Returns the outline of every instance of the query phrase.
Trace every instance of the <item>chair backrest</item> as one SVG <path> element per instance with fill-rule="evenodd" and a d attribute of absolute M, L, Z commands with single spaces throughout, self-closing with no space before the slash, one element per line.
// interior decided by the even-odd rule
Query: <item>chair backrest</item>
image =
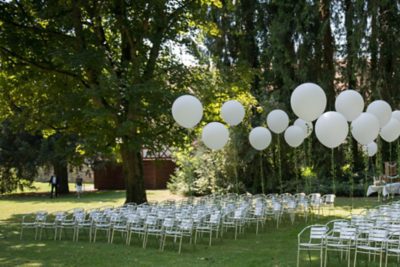
<path fill-rule="evenodd" d="M 339 232 L 340 234 L 339 238 L 343 240 L 355 240 L 357 235 L 357 228 L 350 226 L 343 226 L 340 230 Z"/>
<path fill-rule="evenodd" d="M 379 242 L 383 243 L 387 241 L 388 236 L 388 232 L 386 229 L 378 228 L 371 228 L 368 234 L 368 241 L 373 242 Z"/>
<path fill-rule="evenodd" d="M 335 194 L 328 194 L 323 196 L 324 202 L 326 204 L 333 204 L 335 200 L 336 196 Z"/>
<path fill-rule="evenodd" d="M 210 218 L 209 222 L 212 224 L 219 224 L 221 219 L 221 215 L 219 213 L 215 213 L 211 215 Z"/>
<path fill-rule="evenodd" d="M 292 210 L 295 209 L 296 209 L 297 205 L 297 203 L 296 202 L 291 200 L 292 201 L 288 201 L 287 204 L 287 208 Z"/>
<path fill-rule="evenodd" d="M 153 215 L 149 215 L 149 217 L 148 215 L 145 221 L 145 225 L 148 226 L 156 226 L 157 224 L 157 217 Z"/>
<path fill-rule="evenodd" d="M 273 211 L 277 212 L 280 211 L 281 211 L 282 207 L 281 203 L 280 203 L 276 201 L 272 203 L 272 207 Z"/>
<path fill-rule="evenodd" d="M 35 217 L 35 221 L 38 222 L 42 222 L 46 221 L 48 214 L 48 212 L 46 211 L 38 211 L 37 213 L 36 211 Z"/>
<path fill-rule="evenodd" d="M 328 230 L 328 228 L 324 225 L 312 225 L 310 231 L 310 239 L 324 239 Z"/>
<path fill-rule="evenodd" d="M 350 222 L 346 220 L 338 219 L 337 220 L 333 220 L 327 223 L 326 226 L 328 226 L 332 225 L 332 227 L 331 231 L 337 233 L 339 233 L 341 229 L 342 228 L 350 225 Z"/>
<path fill-rule="evenodd" d="M 168 218 L 165 218 L 162 224 L 163 228 L 165 228 L 169 229 L 174 227 L 175 223 L 175 218 L 170 217 L 166 217 Z"/>
<path fill-rule="evenodd" d="M 182 220 L 180 226 L 178 227 L 182 230 L 187 231 L 191 231 L 193 228 L 193 221 L 194 220 L 190 219 L 187 218 Z"/>
<path fill-rule="evenodd" d="M 58 211 L 60 212 L 56 212 L 55 215 L 54 221 L 58 223 L 62 221 L 63 221 L 66 216 L 66 213 L 63 211 Z"/>

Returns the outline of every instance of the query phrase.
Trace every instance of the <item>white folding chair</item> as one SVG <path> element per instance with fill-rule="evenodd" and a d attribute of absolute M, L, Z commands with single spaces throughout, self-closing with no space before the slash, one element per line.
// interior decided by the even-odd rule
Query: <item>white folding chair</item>
<path fill-rule="evenodd" d="M 367 254 L 369 262 L 371 256 L 379 256 L 379 266 L 382 267 L 382 262 L 384 251 L 385 251 L 388 234 L 387 230 L 382 228 L 375 227 L 370 229 L 367 234 L 367 238 L 359 238 L 357 236 L 355 248 L 354 267 L 356 266 L 357 262 L 357 258 L 358 254 Z"/>
<path fill-rule="evenodd" d="M 326 235 L 328 231 L 328 227 L 325 225 L 321 225 L 317 224 L 315 225 L 311 225 L 304 228 L 298 235 L 298 242 L 297 263 L 297 267 L 301 266 L 300 265 L 300 251 L 308 251 L 309 255 L 310 263 L 311 261 L 310 251 L 319 251 L 320 255 L 320 266 L 323 267 L 323 256 L 324 242 Z M 307 233 L 309 233 L 305 239 L 304 235 Z"/>

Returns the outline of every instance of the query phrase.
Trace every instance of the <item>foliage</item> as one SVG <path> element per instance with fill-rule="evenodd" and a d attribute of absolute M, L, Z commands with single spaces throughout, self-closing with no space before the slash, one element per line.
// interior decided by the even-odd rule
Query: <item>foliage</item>
<path fill-rule="evenodd" d="M 11 127 L 9 121 L 5 121 L 0 124 L 0 131 L 2 138 L 0 138 L 0 194 L 18 189 L 22 189 L 30 186 L 36 174 L 36 166 L 40 164 L 40 157 L 39 157 L 41 149 L 41 139 L 40 135 L 31 135 L 23 131 L 14 131 Z"/>

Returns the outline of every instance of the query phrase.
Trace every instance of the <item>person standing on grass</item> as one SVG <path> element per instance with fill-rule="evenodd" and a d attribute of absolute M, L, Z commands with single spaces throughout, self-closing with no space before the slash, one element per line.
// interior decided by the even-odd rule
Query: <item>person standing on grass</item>
<path fill-rule="evenodd" d="M 58 186 L 57 180 L 58 180 L 54 173 L 53 174 L 50 178 L 49 183 L 51 186 L 51 193 L 50 197 L 53 198 L 53 196 L 56 197 L 58 196 L 58 191 L 57 184 Z"/>
<path fill-rule="evenodd" d="M 79 199 L 82 192 L 83 180 L 78 174 L 78 177 L 76 179 L 76 188 L 77 196 Z"/>

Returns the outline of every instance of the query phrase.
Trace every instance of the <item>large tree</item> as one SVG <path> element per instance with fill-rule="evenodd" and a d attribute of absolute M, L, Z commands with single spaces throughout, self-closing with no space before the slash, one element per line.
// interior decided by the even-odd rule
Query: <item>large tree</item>
<path fill-rule="evenodd" d="M 73 101 L 86 100 L 81 105 L 79 118 L 67 116 L 65 126 L 81 138 L 80 149 L 88 152 L 113 147 L 119 152 L 122 161 L 126 185 L 126 201 L 141 203 L 147 201 L 144 185 L 141 151 L 143 147 L 161 146 L 170 144 L 174 138 L 173 123 L 168 115 L 173 93 L 186 87 L 185 70 L 175 59 L 171 44 L 186 40 L 183 34 L 192 26 L 195 19 L 196 10 L 204 3 L 210 3 L 214 1 L 173 1 L 165 0 L 155 1 L 133 0 L 98 1 L 94 0 L 82 1 L 36 1 L 9 1 L 0 3 L 0 63 L 8 73 L 24 71 L 42 72 L 48 78 L 67 81 L 79 94 L 70 94 L 52 86 L 46 89 Z M 70 112 L 59 106 L 53 111 L 61 116 Z M 39 113 L 43 114 L 42 119 L 46 121 L 46 111 L 36 106 Z M 31 79 L 32 84 L 39 81 Z"/>

